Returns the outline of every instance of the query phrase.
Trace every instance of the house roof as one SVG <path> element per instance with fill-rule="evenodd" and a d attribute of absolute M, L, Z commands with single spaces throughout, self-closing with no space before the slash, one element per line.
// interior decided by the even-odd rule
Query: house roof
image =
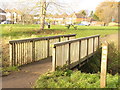
<path fill-rule="evenodd" d="M 10 13 L 16 12 L 17 14 L 21 14 L 22 12 L 21 11 L 14 8 L 15 9 L 6 9 L 5 12 L 12 12 Z"/>
<path fill-rule="evenodd" d="M 82 18 L 84 16 L 78 13 L 75 13 L 76 17 L 78 18 Z"/>
<path fill-rule="evenodd" d="M 7 13 L 5 11 L 0 8 L 0 13 Z"/>

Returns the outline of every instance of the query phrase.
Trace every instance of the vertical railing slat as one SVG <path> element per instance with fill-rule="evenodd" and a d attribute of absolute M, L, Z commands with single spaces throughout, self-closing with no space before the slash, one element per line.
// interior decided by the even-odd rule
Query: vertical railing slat
<path fill-rule="evenodd" d="M 13 52 L 12 48 L 12 44 L 10 42 L 9 46 L 9 50 L 10 58 L 10 62 L 9 66 L 13 66 L 12 65 L 13 54 L 12 50 Z"/>
<path fill-rule="evenodd" d="M 56 49 L 57 48 L 53 47 L 52 54 L 52 71 L 55 71 L 56 67 Z"/>
<path fill-rule="evenodd" d="M 81 54 L 81 39 L 79 42 L 79 62 L 80 64 Z"/>
<path fill-rule="evenodd" d="M 34 63 L 35 59 L 35 41 L 33 39 L 32 44 L 32 60 Z"/>
<path fill-rule="evenodd" d="M 51 40 L 47 39 L 48 43 L 47 41 L 47 57 L 51 56 L 50 55 L 49 53 L 50 51 L 50 47 L 49 49 L 50 45 L 50 41 Z"/>

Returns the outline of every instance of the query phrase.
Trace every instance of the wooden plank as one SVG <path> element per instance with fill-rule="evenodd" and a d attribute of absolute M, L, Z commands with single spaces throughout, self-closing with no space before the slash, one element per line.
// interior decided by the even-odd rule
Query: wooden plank
<path fill-rule="evenodd" d="M 95 37 L 95 52 L 97 50 L 98 46 L 98 37 Z"/>
<path fill-rule="evenodd" d="M 81 58 L 85 57 L 87 54 L 87 40 L 82 40 L 81 43 L 81 52 L 82 50 L 81 54 Z"/>
<path fill-rule="evenodd" d="M 81 41 L 79 41 L 79 61 L 80 63 L 81 55 Z"/>
<path fill-rule="evenodd" d="M 42 59 L 42 41 L 39 41 L 39 50 L 38 51 L 39 55 L 39 59 Z M 37 49 L 38 49 L 38 48 L 37 47 Z"/>
<path fill-rule="evenodd" d="M 89 47 L 89 39 L 87 39 L 87 57 L 88 55 L 89 51 L 88 53 Z"/>
<path fill-rule="evenodd" d="M 95 38 L 93 38 L 93 54 L 95 50 Z"/>
<path fill-rule="evenodd" d="M 108 46 L 107 48 L 107 43 L 106 42 L 102 44 L 102 56 L 101 65 L 101 69 L 100 82 L 100 86 L 101 88 L 105 88 L 106 84 L 106 79 L 107 65 L 107 52 Z"/>
<path fill-rule="evenodd" d="M 12 44 L 9 44 L 9 48 L 10 60 L 10 64 L 8 65 L 12 66 L 13 53 L 12 50 L 13 52 L 12 48 Z"/>
<path fill-rule="evenodd" d="M 32 44 L 32 62 L 36 61 L 35 60 L 35 41 L 33 41 Z"/>
<path fill-rule="evenodd" d="M 24 64 L 26 64 L 26 43 L 28 42 L 25 42 L 24 45 Z"/>
<path fill-rule="evenodd" d="M 66 35 L 62 35 L 52 36 L 47 37 L 35 38 L 28 39 L 16 40 L 10 40 L 9 43 L 22 42 L 26 42 L 27 41 L 32 42 L 33 40 L 36 41 L 44 40 L 49 39 L 53 39 L 61 37 L 65 37 L 76 36 L 76 34 L 70 34 Z"/>
<path fill-rule="evenodd" d="M 47 57 L 51 56 L 50 55 L 50 47 L 49 49 L 50 45 L 50 40 L 48 38 L 47 42 L 48 40 L 47 45 Z"/>
<path fill-rule="evenodd" d="M 100 36 L 98 36 L 98 49 L 100 46 Z"/>
<path fill-rule="evenodd" d="M 29 57 L 29 52 L 28 54 L 29 51 L 28 50 L 29 40 L 26 44 L 26 63 L 25 63 L 26 65 Z"/>
<path fill-rule="evenodd" d="M 32 42 L 29 42 L 29 59 L 28 63 L 29 63 L 33 62 L 32 55 Z"/>
<path fill-rule="evenodd" d="M 53 48 L 52 52 L 53 50 L 52 55 L 52 71 L 55 71 L 56 67 L 56 48 L 53 47 Z"/>
<path fill-rule="evenodd" d="M 89 42 L 88 47 L 89 45 L 88 54 L 94 53 L 93 52 L 93 39 L 91 38 L 90 37 Z"/>
<path fill-rule="evenodd" d="M 18 43 L 17 47 L 18 51 L 17 49 L 18 59 L 18 67 L 20 65 L 19 60 L 20 60 L 19 56 L 20 58 L 19 53 L 19 43 Z"/>
<path fill-rule="evenodd" d="M 25 50 L 24 43 L 23 44 L 23 66 L 25 63 L 25 55 L 24 57 L 25 53 L 24 55 Z"/>
<path fill-rule="evenodd" d="M 21 44 L 21 65 L 23 65 L 23 41 Z"/>
<path fill-rule="evenodd" d="M 16 51 L 15 53 L 16 46 L 14 42 L 13 47 L 13 64 L 15 67 L 16 63 Z"/>
<path fill-rule="evenodd" d="M 64 56 L 64 64 L 68 65 L 68 54 L 69 50 L 68 52 L 69 48 L 69 44 L 66 44 L 64 47 L 64 53 L 65 51 Z"/>
<path fill-rule="evenodd" d="M 64 44 L 76 42 L 82 40 L 84 40 L 95 37 L 98 37 L 100 35 L 93 35 L 95 36 L 91 36 L 82 38 L 74 39 L 62 42 L 55 43 L 54 46 L 59 46 Z"/>
<path fill-rule="evenodd" d="M 70 69 L 71 58 L 70 54 L 71 56 L 71 43 L 69 44 L 69 48 L 68 59 L 68 68 Z"/>
<path fill-rule="evenodd" d="M 16 43 L 16 66 L 18 66 L 18 61 L 19 63 L 18 58 L 18 43 Z"/>

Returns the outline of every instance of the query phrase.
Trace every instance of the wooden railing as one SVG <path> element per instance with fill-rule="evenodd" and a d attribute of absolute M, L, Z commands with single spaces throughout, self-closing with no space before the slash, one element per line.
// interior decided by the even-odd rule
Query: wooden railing
<path fill-rule="evenodd" d="M 52 43 L 54 43 L 68 40 L 73 39 L 75 38 L 76 34 L 71 34 L 67 35 L 63 35 L 53 36 L 48 37 L 36 38 L 27 39 L 19 40 L 15 40 L 9 41 L 10 55 L 10 65 L 13 66 L 19 66 L 29 63 L 40 60 L 46 58 L 50 56 L 52 56 L 52 47 L 50 47 Z"/>
<path fill-rule="evenodd" d="M 63 67 L 64 65 L 69 67 L 70 68 L 71 68 L 75 66 L 81 62 L 82 62 L 94 54 L 97 49 L 98 47 L 99 49 L 99 39 L 100 35 L 94 35 L 96 36 L 92 36 L 83 38 L 75 39 L 63 42 L 59 42 L 54 44 L 53 47 L 52 63 L 52 70 L 55 71 L 56 67 L 59 66 Z"/>

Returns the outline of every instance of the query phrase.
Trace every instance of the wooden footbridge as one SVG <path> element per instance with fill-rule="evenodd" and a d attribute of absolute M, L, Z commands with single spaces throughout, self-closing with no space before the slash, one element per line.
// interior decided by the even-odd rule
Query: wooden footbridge
<path fill-rule="evenodd" d="M 99 48 L 99 39 L 100 35 L 91 36 L 83 38 L 77 38 L 76 40 L 76 34 L 72 34 L 68 35 L 62 35 L 46 37 L 39 38 L 35 38 L 19 40 L 15 40 L 9 41 L 10 55 L 10 66 L 21 66 L 30 63 L 34 62 L 51 57 L 52 57 L 52 71 L 55 71 L 58 66 L 63 67 L 63 66 L 67 66 L 68 68 L 72 68 L 77 65 L 83 62 L 90 57 L 96 52 L 97 48 Z"/>

